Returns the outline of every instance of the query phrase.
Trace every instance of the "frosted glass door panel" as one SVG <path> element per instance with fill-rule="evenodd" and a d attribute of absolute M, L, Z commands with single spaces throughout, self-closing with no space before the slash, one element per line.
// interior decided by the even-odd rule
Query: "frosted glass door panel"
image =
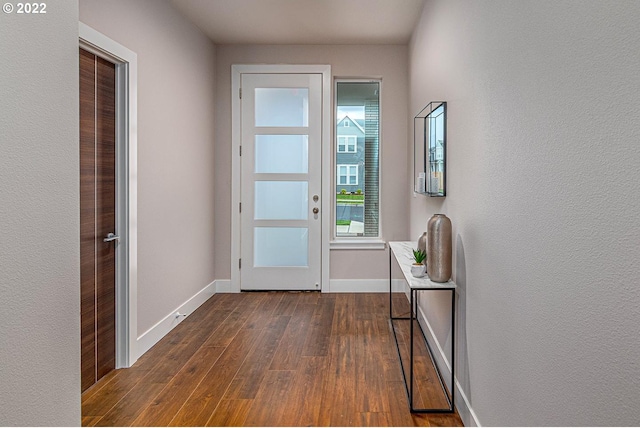
<path fill-rule="evenodd" d="M 304 267 L 308 266 L 308 228 L 300 228 L 256 227 L 254 230 L 254 267 Z"/>
<path fill-rule="evenodd" d="M 306 88 L 255 88 L 255 126 L 260 127 L 304 127 L 308 126 L 309 107 L 309 90 Z"/>
<path fill-rule="evenodd" d="M 308 182 L 304 181 L 255 181 L 255 220 L 307 220 L 308 216 Z"/>
<path fill-rule="evenodd" d="M 299 173 L 306 174 L 308 171 L 308 135 L 256 135 L 255 140 L 255 173 Z"/>

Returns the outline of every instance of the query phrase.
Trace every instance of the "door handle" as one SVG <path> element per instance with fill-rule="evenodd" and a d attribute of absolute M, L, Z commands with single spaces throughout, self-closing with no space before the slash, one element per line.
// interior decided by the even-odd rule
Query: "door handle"
<path fill-rule="evenodd" d="M 103 242 L 106 242 L 119 241 L 120 237 L 119 236 L 114 234 L 115 233 L 108 233 L 107 237 L 103 239 Z"/>
<path fill-rule="evenodd" d="M 318 214 L 319 213 L 319 209 L 316 207 L 314 207 L 312 211 L 313 211 L 314 214 Z"/>

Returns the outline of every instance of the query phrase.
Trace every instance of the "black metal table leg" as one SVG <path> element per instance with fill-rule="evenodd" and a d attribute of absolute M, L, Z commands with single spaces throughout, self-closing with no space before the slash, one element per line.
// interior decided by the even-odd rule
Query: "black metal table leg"
<path fill-rule="evenodd" d="M 413 330 L 414 326 L 414 295 L 415 291 L 412 289 L 410 292 L 410 301 L 411 307 L 409 317 L 410 315 L 410 389 L 409 398 L 410 410 L 414 411 L 413 401 L 414 383 L 414 334 Z"/>
<path fill-rule="evenodd" d="M 450 407 L 453 413 L 455 406 L 455 401 L 454 397 L 455 391 L 455 341 L 456 339 L 455 334 L 456 330 L 455 321 L 455 291 L 453 288 L 451 291 L 452 296 L 451 309 L 452 318 L 451 319 L 452 336 L 451 345 L 451 375 L 450 392 L 451 396 Z"/>
<path fill-rule="evenodd" d="M 389 247 L 389 309 L 390 307 L 389 312 L 390 320 L 393 320 L 393 316 L 392 293 L 392 251 L 390 245 Z"/>

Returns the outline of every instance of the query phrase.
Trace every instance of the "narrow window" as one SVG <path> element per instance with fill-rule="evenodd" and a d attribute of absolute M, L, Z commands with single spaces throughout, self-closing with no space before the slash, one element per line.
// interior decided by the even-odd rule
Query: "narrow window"
<path fill-rule="evenodd" d="M 335 145 L 336 185 L 336 237 L 379 237 L 379 103 L 380 81 L 366 81 L 342 80 L 336 82 L 336 141 Z"/>

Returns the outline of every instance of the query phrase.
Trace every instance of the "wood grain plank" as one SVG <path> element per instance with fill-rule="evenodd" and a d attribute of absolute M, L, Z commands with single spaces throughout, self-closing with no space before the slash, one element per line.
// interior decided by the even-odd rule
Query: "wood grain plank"
<path fill-rule="evenodd" d="M 252 349 L 262 332 L 259 330 L 245 329 L 239 331 L 216 362 L 169 424 L 171 426 L 203 426 L 214 412 L 230 384 L 234 379 L 246 356 Z"/>
<path fill-rule="evenodd" d="M 457 413 L 453 414 L 433 414 L 428 416 L 430 426 L 435 427 L 463 426 L 463 423 L 459 415 Z"/>
<path fill-rule="evenodd" d="M 375 330 L 375 324 L 373 319 L 370 317 L 356 320 L 357 335 L 358 339 L 356 342 L 356 360 L 360 362 L 357 366 L 356 377 L 356 387 L 357 395 L 356 408 L 364 413 L 371 413 L 390 412 L 390 407 L 384 389 L 385 383 L 384 374 L 384 370 L 380 370 L 380 360 L 377 358 L 381 345 L 377 340 L 378 336 Z"/>
<path fill-rule="evenodd" d="M 384 379 L 387 381 L 391 381 L 401 379 L 402 373 L 401 371 L 394 339 L 393 340 L 391 324 L 387 314 L 388 312 L 388 307 L 382 312 L 384 315 L 378 315 L 375 320 L 376 330 L 379 334 L 378 338 L 380 345 L 380 354 L 377 356 L 382 367 Z"/>
<path fill-rule="evenodd" d="M 390 414 L 388 413 L 364 412 L 359 414 L 359 421 L 358 426 L 368 427 L 390 426 Z"/>
<path fill-rule="evenodd" d="M 83 396 L 82 403 L 82 416 L 103 416 L 109 411 L 133 389 L 147 374 L 147 370 L 129 368 L 131 369 L 122 369 L 116 370 L 114 375 L 95 393 L 88 396 Z"/>
<path fill-rule="evenodd" d="M 133 422 L 133 426 L 164 426 L 168 425 L 213 365 L 225 349 L 221 347 L 201 347 L 161 392 L 140 414 Z"/>
<path fill-rule="evenodd" d="M 266 297 L 266 293 L 248 293 L 243 295 L 242 304 L 237 306 L 226 319 L 224 323 L 220 325 L 210 337 L 203 345 L 216 347 L 219 346 L 228 346 L 244 325 L 249 321 L 252 314 L 263 302 Z"/>
<path fill-rule="evenodd" d="M 355 306 L 359 309 L 355 313 L 355 320 L 370 320 L 374 317 L 374 313 L 372 312 L 373 308 L 369 307 L 368 305 L 370 301 L 368 298 L 369 295 L 365 293 L 356 293 L 355 296 Z"/>
<path fill-rule="evenodd" d="M 291 371 L 274 370 L 267 373 L 257 394 L 249 410 L 245 421 L 244 426 L 283 426 L 286 413 L 290 410 L 283 405 L 282 397 L 286 396 L 289 392 L 295 372 Z"/>
<path fill-rule="evenodd" d="M 334 319 L 335 321 L 332 327 L 332 335 L 344 335 L 353 334 L 355 331 L 355 316 L 356 310 L 355 297 L 355 293 L 350 293 L 346 294 L 342 294 L 339 299 L 336 300 Z"/>
<path fill-rule="evenodd" d="M 258 329 L 263 329 L 267 323 L 268 323 L 273 319 L 274 313 L 283 297 L 287 293 L 279 292 L 269 292 L 263 294 L 263 298 L 260 304 L 256 306 L 255 310 L 252 313 L 243 326 L 243 328 Z"/>
<path fill-rule="evenodd" d="M 356 340 L 355 335 L 334 335 L 331 340 L 329 356 L 329 368 L 323 388 L 322 404 L 328 411 L 320 413 L 318 424 L 325 426 L 353 426 L 357 424 L 356 415 L 356 369 L 357 365 L 356 354 Z M 338 323 L 334 317 L 334 326 Z"/>
<path fill-rule="evenodd" d="M 328 373 L 329 362 L 327 357 L 307 356 L 301 358 L 299 368 L 294 375 L 291 386 L 287 393 L 280 397 L 282 401 L 281 406 L 283 406 L 288 410 L 284 413 L 281 424 L 288 426 L 318 426 L 322 407 L 322 398 L 324 383 L 324 379 Z"/>
<path fill-rule="evenodd" d="M 272 320 L 252 349 L 247 355 L 225 395 L 225 399 L 254 399 L 263 379 L 271 363 L 277 348 L 291 318 L 282 316 Z"/>
<path fill-rule="evenodd" d="M 83 416 L 81 422 L 81 426 L 86 427 L 91 427 L 96 426 L 96 425 L 101 418 L 100 416 Z"/>
<path fill-rule="evenodd" d="M 124 397 L 114 406 L 97 422 L 96 426 L 126 426 L 131 424 L 149 403 L 150 399 L 153 399 L 165 386 L 165 384 L 152 383 L 146 382 L 141 382 Z"/>
<path fill-rule="evenodd" d="M 354 315 L 355 305 L 355 294 L 341 294 L 336 297 L 334 308 L 335 312 L 331 329 L 332 336 L 329 351 L 329 372 L 325 379 L 322 397 L 322 407 L 329 410 L 320 414 L 318 425 L 325 426 L 352 426 L 357 424 L 356 395 L 356 383 L 355 336 L 356 332 Z"/>
<path fill-rule="evenodd" d="M 307 336 L 311 319 L 316 308 L 316 304 L 303 303 L 299 303 L 296 307 L 282 339 L 271 364 L 270 370 L 294 370 L 297 368 Z M 311 293 L 299 293 L 300 297 Z M 301 300 L 308 300 L 301 297 Z"/>
<path fill-rule="evenodd" d="M 150 370 L 148 375 L 144 378 L 144 382 L 159 383 L 168 383 L 184 366 L 195 353 L 203 346 L 203 342 L 210 336 L 211 331 L 204 329 L 198 329 L 193 332 L 192 337 L 183 339 L 182 341 L 172 346 L 161 360 Z"/>
<path fill-rule="evenodd" d="M 302 351 L 302 356 L 327 356 L 328 354 L 335 308 L 335 299 L 319 299 L 309 327 L 309 332 Z"/>
<path fill-rule="evenodd" d="M 410 413 L 408 409 L 408 399 L 403 381 L 399 379 L 400 380 L 387 382 L 385 390 L 390 404 L 390 426 L 430 426 L 429 420 L 427 414 L 420 414 Z"/>
<path fill-rule="evenodd" d="M 210 418 L 206 425 L 207 426 L 244 426 L 250 408 L 255 400 L 249 399 L 236 399 L 228 400 L 224 399 L 220 403 Z"/>
<path fill-rule="evenodd" d="M 274 316 L 289 316 L 293 315 L 295 308 L 299 302 L 299 297 L 298 293 L 290 293 L 288 292 L 283 294 L 282 298 L 279 303 L 274 312 Z"/>
<path fill-rule="evenodd" d="M 318 299 L 319 301 L 322 297 L 322 293 L 318 291 L 302 291 L 296 293 L 299 294 L 299 304 L 303 304 L 314 305 L 318 304 Z"/>

